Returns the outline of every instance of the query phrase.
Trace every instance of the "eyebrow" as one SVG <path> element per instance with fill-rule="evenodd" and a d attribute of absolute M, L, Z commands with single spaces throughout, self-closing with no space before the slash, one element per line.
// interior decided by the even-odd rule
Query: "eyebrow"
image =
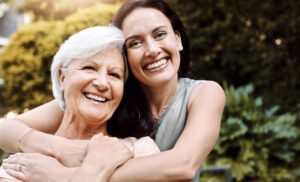
<path fill-rule="evenodd" d="M 94 61 L 87 59 L 84 60 L 79 64 L 82 65 L 86 63 L 90 63 L 96 65 L 97 65 L 99 64 Z M 118 69 L 122 71 L 125 69 L 122 67 L 115 66 L 110 68 L 111 70 Z"/>
<path fill-rule="evenodd" d="M 167 26 L 166 25 L 162 25 L 160 26 L 159 26 L 152 30 L 152 34 L 153 33 L 162 28 L 167 28 Z M 125 41 L 126 43 L 129 39 L 141 37 L 138 35 L 132 35 L 128 37 L 125 39 Z"/>
<path fill-rule="evenodd" d="M 118 70 L 122 72 L 126 71 L 125 70 L 124 68 L 118 67 L 111 67 L 110 70 Z"/>

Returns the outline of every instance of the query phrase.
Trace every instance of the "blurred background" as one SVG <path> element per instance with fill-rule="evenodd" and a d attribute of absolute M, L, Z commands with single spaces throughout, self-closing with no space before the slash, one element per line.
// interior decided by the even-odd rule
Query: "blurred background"
<path fill-rule="evenodd" d="M 217 166 L 229 166 L 235 181 L 248 182 L 300 182 L 300 57 L 300 0 L 294 0 L 209 0 L 165 0 L 169 5 L 174 8 L 183 21 L 191 40 L 192 50 L 192 61 L 191 68 L 195 77 L 199 79 L 215 80 L 222 85 L 226 93 L 227 102 L 222 122 L 222 128 L 217 145 L 202 167 Z M 123 2 L 122 0 L 0 0 L 0 124 L 6 118 L 35 107 L 53 99 L 49 71 L 52 58 L 58 49 L 61 43 L 71 35 L 89 26 L 106 25 L 110 23 L 115 13 Z M 226 176 L 222 172 L 216 173 L 205 173 L 200 177 L 200 181 L 217 182 L 226 181 Z M 0 151 L 3 159 L 9 154 Z"/>

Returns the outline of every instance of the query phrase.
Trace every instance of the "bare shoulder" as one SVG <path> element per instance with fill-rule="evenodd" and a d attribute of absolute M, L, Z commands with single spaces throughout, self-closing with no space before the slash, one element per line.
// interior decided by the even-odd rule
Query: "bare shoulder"
<path fill-rule="evenodd" d="M 190 96 L 188 103 L 188 107 L 190 107 L 194 102 L 201 103 L 207 103 L 218 105 L 223 108 L 225 103 L 225 94 L 223 89 L 217 82 L 213 81 L 203 81 L 202 83 L 195 87 Z"/>

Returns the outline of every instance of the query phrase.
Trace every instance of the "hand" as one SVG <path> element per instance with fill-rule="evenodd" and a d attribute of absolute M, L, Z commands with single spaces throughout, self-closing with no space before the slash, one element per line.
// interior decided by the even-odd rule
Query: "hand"
<path fill-rule="evenodd" d="M 77 167 L 81 165 L 83 160 L 84 159 L 86 155 L 86 151 L 88 142 L 88 140 L 72 140 L 64 138 L 60 144 L 60 146 L 55 148 L 55 156 L 64 166 L 69 167 Z"/>
<path fill-rule="evenodd" d="M 93 181 L 108 181 L 109 178 L 113 173 L 116 169 L 118 167 L 124 163 L 129 159 L 133 157 L 133 155 L 126 146 L 122 143 L 116 138 L 105 136 L 98 134 L 93 137 L 90 141 L 87 148 L 87 154 L 84 160 L 82 165 L 75 175 L 72 179 L 72 182 Z"/>
<path fill-rule="evenodd" d="M 102 136 L 104 135 L 100 133 L 100 134 L 94 136 L 90 141 L 87 148 L 87 156 L 92 159 L 94 164 L 96 165 L 107 166 L 111 166 L 116 168 L 124 163 L 128 160 L 133 157 L 133 153 L 121 142 L 120 142 L 118 138 L 114 137 Z"/>
<path fill-rule="evenodd" d="M 71 174 L 71 170 L 65 167 L 55 159 L 55 158 L 36 153 L 18 153 L 13 155 L 12 155 L 7 159 L 4 160 L 2 165 L 8 174 L 22 181 L 39 182 L 67 181 Z"/>

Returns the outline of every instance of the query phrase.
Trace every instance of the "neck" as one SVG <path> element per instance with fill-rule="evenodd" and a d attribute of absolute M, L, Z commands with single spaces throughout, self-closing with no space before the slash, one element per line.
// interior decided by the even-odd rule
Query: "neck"
<path fill-rule="evenodd" d="M 145 95 L 150 106 L 151 111 L 153 115 L 156 119 L 160 117 L 162 113 L 166 110 L 171 101 L 175 95 L 178 87 L 178 80 L 176 76 L 175 79 L 173 79 L 165 84 L 156 87 L 152 87 L 144 85 L 141 86 Z"/>
<path fill-rule="evenodd" d="M 91 139 L 95 134 L 102 133 L 107 136 L 106 127 L 106 122 L 102 124 L 99 126 L 92 126 L 87 124 L 87 122 L 84 122 L 84 119 L 80 117 L 80 118 L 74 114 L 70 112 L 66 109 L 64 115 L 63 120 L 59 128 L 56 133 L 56 135 L 62 136 L 71 139 Z"/>

